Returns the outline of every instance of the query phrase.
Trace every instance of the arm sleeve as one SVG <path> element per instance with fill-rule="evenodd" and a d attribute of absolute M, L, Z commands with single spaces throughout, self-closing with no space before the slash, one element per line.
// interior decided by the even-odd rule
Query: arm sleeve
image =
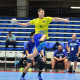
<path fill-rule="evenodd" d="M 55 51 L 53 55 L 53 57 L 56 57 L 56 52 L 58 51 Z"/>
<path fill-rule="evenodd" d="M 26 54 L 26 50 L 23 51 L 25 52 L 21 53 L 25 55 Z"/>
<path fill-rule="evenodd" d="M 80 43 L 78 41 L 78 47 L 80 47 Z"/>
<path fill-rule="evenodd" d="M 64 53 L 64 57 L 67 57 L 67 51 L 65 49 Z"/>
<path fill-rule="evenodd" d="M 34 19 L 30 21 L 31 26 L 32 25 L 35 25 L 35 19 Z"/>
<path fill-rule="evenodd" d="M 29 53 L 30 48 L 29 43 L 27 43 L 25 51 L 26 50 L 28 50 Z"/>
<path fill-rule="evenodd" d="M 70 42 L 68 42 L 68 46 L 70 46 Z"/>
<path fill-rule="evenodd" d="M 52 21 L 52 17 L 46 17 L 47 21 L 47 23 L 51 23 Z"/>
<path fill-rule="evenodd" d="M 15 40 L 15 35 L 13 35 L 13 40 Z"/>

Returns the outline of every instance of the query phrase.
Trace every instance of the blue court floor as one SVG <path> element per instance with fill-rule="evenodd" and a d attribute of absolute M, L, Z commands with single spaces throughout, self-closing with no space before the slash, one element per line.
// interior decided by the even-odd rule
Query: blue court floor
<path fill-rule="evenodd" d="M 68 74 L 60 73 L 42 73 L 43 80 L 80 80 L 80 74 L 70 74 L 66 73 Z M 20 80 L 20 78 L 22 74 L 21 72 L 0 72 L 0 80 Z M 25 77 L 26 80 L 40 80 L 37 78 L 37 74 L 39 73 L 29 72 L 28 72 Z"/>

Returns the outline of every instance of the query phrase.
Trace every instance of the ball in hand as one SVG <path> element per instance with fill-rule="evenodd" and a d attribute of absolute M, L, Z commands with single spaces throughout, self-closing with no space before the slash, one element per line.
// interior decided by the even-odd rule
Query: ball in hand
<path fill-rule="evenodd" d="M 15 19 L 17 18 L 13 18 L 11 21 L 11 24 L 14 25 L 15 25 L 17 20 Z"/>

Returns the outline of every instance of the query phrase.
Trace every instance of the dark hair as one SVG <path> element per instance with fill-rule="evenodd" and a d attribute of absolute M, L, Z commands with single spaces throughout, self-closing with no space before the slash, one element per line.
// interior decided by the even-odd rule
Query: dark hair
<path fill-rule="evenodd" d="M 11 33 L 11 31 L 8 32 Z"/>
<path fill-rule="evenodd" d="M 41 8 L 37 10 L 38 12 L 42 10 L 44 11 L 45 10 Z"/>
<path fill-rule="evenodd" d="M 58 45 L 58 46 L 62 46 L 63 47 L 62 45 Z"/>
<path fill-rule="evenodd" d="M 32 33 L 31 31 L 30 37 L 34 35 L 35 33 L 35 31 L 33 31 Z"/>

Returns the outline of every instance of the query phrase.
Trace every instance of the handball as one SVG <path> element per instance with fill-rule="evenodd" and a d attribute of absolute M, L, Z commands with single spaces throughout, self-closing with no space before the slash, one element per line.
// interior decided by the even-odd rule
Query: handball
<path fill-rule="evenodd" d="M 17 18 L 13 18 L 11 21 L 11 24 L 14 25 L 15 25 L 17 20 L 15 19 Z"/>

